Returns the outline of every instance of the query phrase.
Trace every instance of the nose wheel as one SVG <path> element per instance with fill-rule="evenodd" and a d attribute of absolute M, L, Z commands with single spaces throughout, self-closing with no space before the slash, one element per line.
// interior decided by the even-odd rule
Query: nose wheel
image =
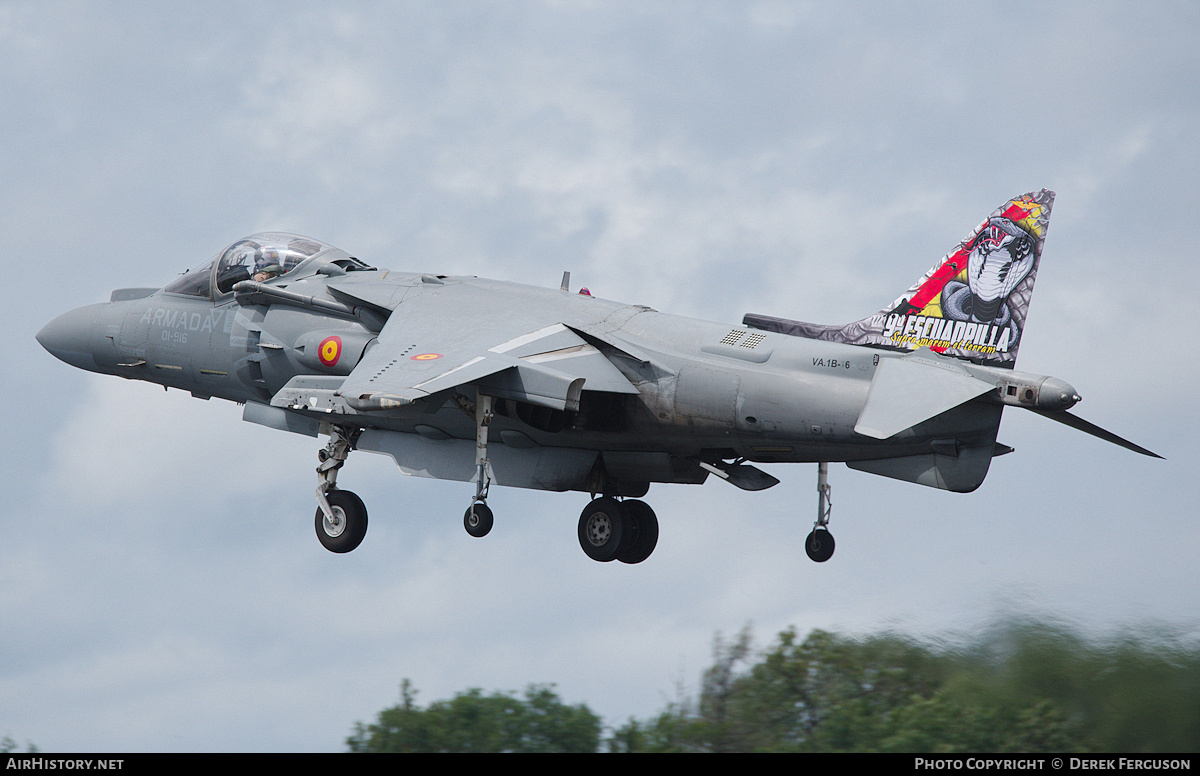
<path fill-rule="evenodd" d="M 367 528 L 367 511 L 361 499 L 351 491 L 335 490 L 327 491 L 326 498 L 329 508 L 328 514 L 321 508 L 317 509 L 315 517 L 315 528 L 319 540 L 326 549 L 336 553 L 346 553 L 352 551 L 363 541 Z"/>
<path fill-rule="evenodd" d="M 329 426 L 330 440 L 326 447 L 318 453 L 319 464 L 317 468 L 318 484 L 316 495 L 318 506 L 315 517 L 315 528 L 318 539 L 325 548 L 336 553 L 347 553 L 359 546 L 365 536 L 367 528 L 367 511 L 361 499 L 351 491 L 341 490 L 336 487 L 337 473 L 344 464 L 353 445 L 352 433 L 338 426 Z"/>

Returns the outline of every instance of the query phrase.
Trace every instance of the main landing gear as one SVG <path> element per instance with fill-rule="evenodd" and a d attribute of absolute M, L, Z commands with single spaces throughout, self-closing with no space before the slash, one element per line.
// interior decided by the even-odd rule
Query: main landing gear
<path fill-rule="evenodd" d="M 659 532 L 657 517 L 648 504 L 638 500 L 620 500 L 610 497 L 595 498 L 583 511 L 578 521 L 578 537 L 582 550 L 593 560 L 604 562 L 616 560 L 629 564 L 640 563 L 648 558 L 656 546 Z M 489 532 L 493 524 L 493 513 L 487 505 L 478 499 L 464 514 L 464 527 L 471 536 L 482 537 Z"/>
<path fill-rule="evenodd" d="M 594 560 L 604 562 L 616 560 L 629 564 L 639 563 L 648 558 L 657 544 L 658 534 L 658 523 L 655 513 L 646 503 L 638 500 L 619 501 L 611 497 L 602 497 L 593 500 L 582 512 L 578 525 L 578 538 L 583 551 Z"/>
<path fill-rule="evenodd" d="M 817 520 L 812 531 L 805 540 L 805 549 L 811 560 L 818 562 L 826 562 L 832 555 L 835 548 L 834 538 L 827 528 L 831 511 L 831 489 L 828 482 L 828 464 L 820 461 L 818 471 L 818 513 Z"/>
<path fill-rule="evenodd" d="M 615 560 L 630 564 L 639 563 L 648 558 L 656 545 L 658 537 L 658 522 L 653 510 L 643 502 L 635 500 L 619 501 L 609 496 L 593 500 L 584 510 L 579 520 L 578 535 L 581 546 L 586 554 L 595 560 L 604 562 Z M 486 502 L 491 481 L 491 473 L 487 451 L 489 426 L 493 418 L 492 397 L 479 393 L 475 405 L 476 447 L 476 493 L 464 516 L 464 528 L 472 537 L 484 537 L 491 530 L 494 520 L 492 511 Z"/>

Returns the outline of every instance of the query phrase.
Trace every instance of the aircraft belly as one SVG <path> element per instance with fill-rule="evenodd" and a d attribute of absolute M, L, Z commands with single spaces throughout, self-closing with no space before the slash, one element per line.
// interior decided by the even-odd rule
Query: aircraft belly
<path fill-rule="evenodd" d="M 488 455 L 494 483 L 499 485 L 557 491 L 583 489 L 595 465 L 598 453 L 593 450 L 547 447 L 516 448 L 499 441 L 491 441 L 488 447 Z M 404 474 L 468 482 L 476 480 L 475 441 L 463 439 L 432 439 L 413 434 L 370 429 L 363 432 L 356 443 L 356 449 L 390 455 Z"/>

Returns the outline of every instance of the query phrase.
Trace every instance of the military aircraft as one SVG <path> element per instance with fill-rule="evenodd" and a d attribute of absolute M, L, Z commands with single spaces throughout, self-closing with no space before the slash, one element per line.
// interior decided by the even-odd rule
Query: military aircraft
<path fill-rule="evenodd" d="M 694 320 L 570 291 L 568 272 L 557 289 L 470 277 L 398 272 L 376 268 L 324 242 L 288 233 L 258 233 L 230 245 L 212 260 L 162 287 L 114 290 L 109 301 L 69 311 L 46 325 L 36 337 L 48 351 L 69 365 L 243 403 L 245 421 L 329 440 L 318 454 L 315 530 L 324 547 L 340 554 L 357 548 L 367 529 L 367 511 L 359 496 L 338 487 L 337 476 L 352 449 L 387 454 L 407 474 L 475 483 L 463 524 L 471 536 L 485 536 L 494 523 L 488 501 L 491 484 L 591 494 L 577 524 L 582 551 L 597 561 L 642 562 L 658 543 L 658 517 L 642 499 L 651 483 L 703 483 L 710 475 L 747 491 L 763 490 L 780 482 L 752 463 L 817 462 L 817 516 L 805 550 L 819 563 L 831 557 L 829 462 L 843 462 L 854 469 L 955 492 L 971 492 L 983 482 L 993 457 L 1013 451 L 996 441 L 1003 408 L 1022 407 L 1142 454 L 1156 455 L 1068 412 L 1080 395 L 1062 379 L 1014 370 L 1055 194 L 1043 189 L 1005 202 L 895 301 L 876 314 L 843 326 L 826 326 L 755 314 L 745 315 L 740 326 Z"/>

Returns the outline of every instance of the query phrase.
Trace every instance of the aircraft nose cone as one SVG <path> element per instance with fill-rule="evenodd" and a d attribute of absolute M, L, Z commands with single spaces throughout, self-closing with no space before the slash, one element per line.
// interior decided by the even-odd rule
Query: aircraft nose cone
<path fill-rule="evenodd" d="M 36 335 L 38 342 L 50 353 L 64 362 L 76 367 L 94 371 L 97 367 L 94 357 L 94 343 L 98 332 L 97 323 L 99 310 L 104 305 L 94 304 L 75 309 L 61 315 L 44 326 Z"/>

